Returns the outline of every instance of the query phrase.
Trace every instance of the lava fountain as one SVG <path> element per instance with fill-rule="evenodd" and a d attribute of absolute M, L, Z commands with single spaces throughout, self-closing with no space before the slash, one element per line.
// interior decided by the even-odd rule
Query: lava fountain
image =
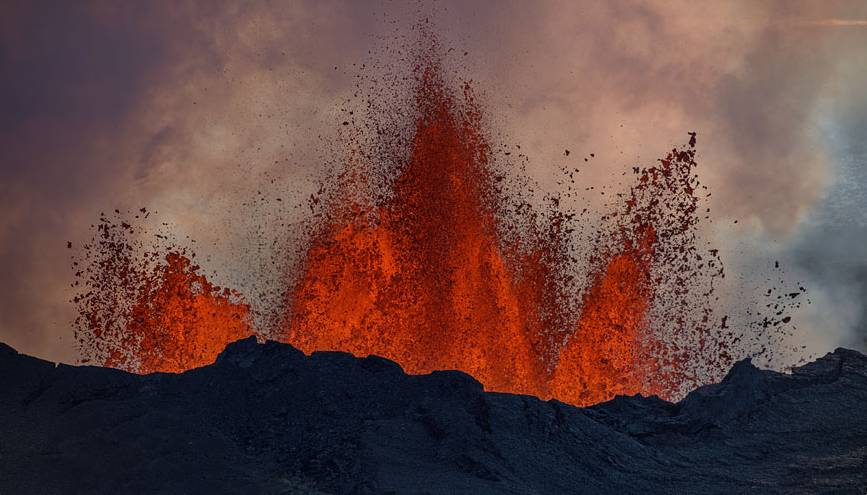
<path fill-rule="evenodd" d="M 179 372 L 212 363 L 228 343 L 251 335 L 250 309 L 238 292 L 213 285 L 184 251 L 170 248 L 144 250 L 140 241 L 135 241 L 135 226 L 125 221 L 113 221 L 103 215 L 97 228 L 98 233 L 92 245 L 85 246 L 84 267 L 76 272 L 75 286 L 85 287 L 74 299 L 79 315 L 76 321 L 76 335 L 85 361 L 141 373 L 162 372 Z"/>
<path fill-rule="evenodd" d="M 652 393 L 670 396 L 679 373 L 670 345 L 652 333 L 648 313 L 654 301 L 653 268 L 657 262 L 672 264 L 664 256 L 674 242 L 682 254 L 689 250 L 679 235 L 695 226 L 695 199 L 691 173 L 694 139 L 687 151 L 675 151 L 657 167 L 643 171 L 621 215 L 625 222 L 612 228 L 619 248 L 598 253 L 599 266 L 583 296 L 578 321 L 558 304 L 570 290 L 561 283 L 551 283 L 563 269 L 558 258 L 547 256 L 566 242 L 561 230 L 553 229 L 545 236 L 525 231 L 535 244 L 527 251 L 513 250 L 503 237 L 501 199 L 495 186 L 491 147 L 482 130 L 482 111 L 468 82 L 455 92 L 445 83 L 437 57 L 427 55 L 417 67 L 413 100 L 417 111 L 407 161 L 399 168 L 388 199 L 371 205 L 357 200 L 342 190 L 365 190 L 364 181 L 380 166 L 374 161 L 353 165 L 343 174 L 327 215 L 314 234 L 300 273 L 286 295 L 287 314 L 279 337 L 307 352 L 336 349 L 362 356 L 376 354 L 398 361 L 410 374 L 457 368 L 474 376 L 490 390 L 554 397 L 577 404 L 592 404 L 620 394 Z M 673 205 L 661 202 L 666 194 L 685 194 L 688 201 Z M 681 224 L 683 232 L 671 232 L 672 222 Z"/>
<path fill-rule="evenodd" d="M 656 166 L 636 171 L 639 176 L 620 212 L 616 214 L 609 241 L 598 257 L 598 267 L 591 277 L 589 287 L 584 293 L 576 328 L 560 354 L 550 384 L 550 394 L 571 403 L 591 404 L 614 396 L 638 392 L 669 397 L 675 396 L 684 382 L 690 363 L 700 360 L 718 369 L 728 368 L 727 354 L 700 357 L 702 341 L 713 340 L 723 347 L 728 347 L 725 336 L 717 333 L 710 321 L 714 278 L 723 276 L 722 266 L 714 250 L 699 254 L 695 236 L 699 218 L 697 214 L 699 199 L 696 193 L 700 185 L 695 174 L 695 137 L 694 133 L 687 147 L 673 150 Z M 707 291 L 697 297 L 691 291 L 697 280 L 709 280 Z M 674 321 L 667 334 L 661 320 Z M 662 313 L 651 319 L 651 306 Z M 698 315 L 698 319 L 688 319 L 689 314 Z M 698 302 L 698 308 L 689 306 Z"/>
<path fill-rule="evenodd" d="M 344 203 L 341 196 L 326 224 L 315 234 L 298 280 L 286 298 L 291 312 L 284 329 L 285 340 L 306 352 L 325 349 L 348 351 L 358 355 L 378 354 L 399 362 L 411 373 L 424 373 L 439 369 L 462 369 L 493 389 L 537 394 L 544 381 L 541 363 L 534 359 L 518 289 L 498 243 L 495 213 L 491 207 L 490 148 L 480 130 L 481 113 L 467 84 L 459 96 L 450 92 L 437 65 L 427 65 L 418 69 L 415 101 L 418 111 L 409 158 L 393 184 L 393 193 L 387 202 L 370 207 Z"/>
<path fill-rule="evenodd" d="M 568 251 L 577 216 L 554 208 L 540 212 L 527 202 L 509 211 L 489 138 L 484 131 L 482 108 L 470 83 L 447 81 L 436 48 L 422 52 L 414 71 L 411 118 L 402 150 L 353 149 L 324 202 L 324 215 L 315 218 L 301 264 L 288 274 L 277 321 L 267 329 L 253 329 L 251 309 L 238 292 L 213 286 L 183 250 L 146 248 L 129 241 L 136 234 L 128 223 L 102 219 L 94 243 L 86 247 L 85 268 L 77 271 L 78 340 L 86 360 L 137 372 L 180 371 L 210 363 L 228 342 L 254 333 L 290 343 L 305 352 L 336 350 L 363 356 L 376 354 L 396 361 L 412 374 L 453 368 L 471 374 L 491 390 L 555 398 L 578 405 L 592 404 L 625 394 L 656 394 L 669 399 L 714 377 L 730 367 L 735 334 L 719 332 L 713 313 L 713 281 L 724 274 L 715 249 L 698 249 L 699 183 L 695 172 L 695 137 L 651 168 L 633 170 L 638 177 L 618 206 L 599 221 L 585 287 L 575 287 Z M 387 193 L 375 192 L 370 178 L 388 176 Z M 389 165 L 383 155 L 400 158 Z"/>

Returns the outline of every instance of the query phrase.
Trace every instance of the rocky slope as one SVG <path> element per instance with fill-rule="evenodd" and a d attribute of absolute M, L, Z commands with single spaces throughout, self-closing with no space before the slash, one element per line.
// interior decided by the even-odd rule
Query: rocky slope
<path fill-rule="evenodd" d="M 788 375 L 759 370 L 746 361 L 737 364 L 720 384 L 700 388 L 675 405 L 655 398 L 623 397 L 585 410 L 531 397 L 484 392 L 479 383 L 461 372 L 439 372 L 423 376 L 407 376 L 396 363 L 375 357 L 359 359 L 343 353 L 316 353 L 308 357 L 288 345 L 247 339 L 230 345 L 213 365 L 180 374 L 133 375 L 112 369 L 59 365 L 23 355 L 0 343 L 0 494 L 105 493 L 265 493 L 396 494 L 507 493 L 520 494 L 599 493 L 853 493 L 867 493 L 867 356 L 842 348 Z"/>

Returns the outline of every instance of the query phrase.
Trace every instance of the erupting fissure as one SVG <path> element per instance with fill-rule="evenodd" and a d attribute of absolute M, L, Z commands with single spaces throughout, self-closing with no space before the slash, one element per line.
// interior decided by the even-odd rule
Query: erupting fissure
<path fill-rule="evenodd" d="M 694 173 L 695 137 L 651 168 L 636 171 L 637 180 L 617 210 L 604 217 L 584 288 L 574 289 L 563 247 L 574 241 L 567 236 L 575 216 L 553 213 L 542 233 L 534 221 L 526 221 L 517 241 L 506 237 L 504 200 L 493 165 L 493 151 L 483 130 L 482 111 L 469 83 L 461 83 L 456 91 L 445 77 L 438 57 L 423 54 L 414 74 L 414 117 L 404 161 L 390 170 L 389 194 L 360 198 L 357 192 L 369 190 L 368 177 L 384 175 L 375 152 L 350 153 L 349 162 L 326 198 L 325 213 L 317 220 L 301 264 L 289 275 L 276 328 L 257 332 L 295 345 L 305 352 L 336 349 L 362 356 L 375 354 L 397 361 L 411 374 L 454 368 L 471 374 L 491 390 L 530 394 L 586 406 L 623 394 L 656 394 L 669 398 L 701 380 L 695 370 L 727 369 L 732 357 L 724 353 L 703 354 L 709 339 L 724 349 L 732 335 L 714 334 L 710 294 L 722 270 L 714 249 L 704 253 L 696 245 L 698 182 Z M 116 225 L 103 219 L 96 244 L 89 247 L 88 269 L 78 272 L 86 287 L 74 301 L 79 304 L 78 337 L 87 359 L 141 373 L 185 370 L 211 362 L 227 343 L 253 333 L 249 307 L 237 292 L 213 286 L 183 252 L 156 250 L 138 259 L 124 237 L 133 233 L 129 224 Z M 690 289 L 698 279 L 710 280 L 710 288 L 697 297 Z"/>
<path fill-rule="evenodd" d="M 680 187 L 684 184 L 660 184 L 657 174 L 673 177 L 673 162 L 691 162 L 693 151 L 674 153 L 661 166 L 644 172 L 626 205 L 627 224 L 620 227 L 619 251 L 611 251 L 583 294 L 580 317 L 566 328 L 551 328 L 569 319 L 558 303 L 569 288 L 548 283 L 562 267 L 546 253 L 566 241 L 556 231 L 549 239 L 537 235 L 529 252 L 509 252 L 500 235 L 491 148 L 482 130 L 481 111 L 467 83 L 461 92 L 450 92 L 433 57 L 418 69 L 415 92 L 417 112 L 407 163 L 398 170 L 392 193 L 381 205 L 359 206 L 340 193 L 340 187 L 356 190 L 365 173 L 346 173 L 323 223 L 314 235 L 299 276 L 286 295 L 288 314 L 279 337 L 307 352 L 318 350 L 344 350 L 362 356 L 374 353 L 397 361 L 413 374 L 442 369 L 460 369 L 479 379 L 488 389 L 556 398 L 576 404 L 592 404 L 620 394 L 652 393 L 670 396 L 673 368 L 658 369 L 652 352 L 662 349 L 649 330 L 648 311 L 653 301 L 652 267 L 660 241 L 654 223 L 660 221 L 662 185 Z M 694 211 L 680 211 L 676 221 L 690 223 Z"/>

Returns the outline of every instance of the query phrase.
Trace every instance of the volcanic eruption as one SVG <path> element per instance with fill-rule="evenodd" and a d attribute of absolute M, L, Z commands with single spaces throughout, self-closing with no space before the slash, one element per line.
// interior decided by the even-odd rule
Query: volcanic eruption
<path fill-rule="evenodd" d="M 285 329 L 285 340 L 307 352 L 320 349 L 346 350 L 359 355 L 378 354 L 400 362 L 410 373 L 424 373 L 439 369 L 459 369 L 468 372 L 493 389 L 538 393 L 542 384 L 542 364 L 530 350 L 531 337 L 520 301 L 523 296 L 503 255 L 497 238 L 495 213 L 491 206 L 491 172 L 488 166 L 490 148 L 480 130 L 480 112 L 468 85 L 460 96 L 449 92 L 438 66 L 420 66 L 416 91 L 417 116 L 408 161 L 394 182 L 394 192 L 387 202 L 370 207 L 344 204 L 336 205 L 337 213 L 313 240 L 301 275 L 286 299 L 292 310 Z"/>
<path fill-rule="evenodd" d="M 280 307 L 270 328 L 254 328 L 250 307 L 238 292 L 213 286 L 191 261 L 192 255 L 173 247 L 146 249 L 127 240 L 135 233 L 129 223 L 102 218 L 94 244 L 87 246 L 79 304 L 78 339 L 85 356 L 102 364 L 139 372 L 178 371 L 210 363 L 227 343 L 253 333 L 292 344 L 306 353 L 322 350 L 347 351 L 359 356 L 380 355 L 400 363 L 411 374 L 454 368 L 471 374 L 489 390 L 527 394 L 585 405 L 636 393 L 670 398 L 723 373 L 733 361 L 735 337 L 714 315 L 714 281 L 724 274 L 717 252 L 702 243 L 698 234 L 703 187 L 695 173 L 696 135 L 650 168 L 635 168 L 635 182 L 619 195 L 619 203 L 589 226 L 577 213 L 559 210 L 557 197 L 547 209 L 525 202 L 514 208 L 501 183 L 510 179 L 497 165 L 491 135 L 485 131 L 484 109 L 472 82 L 447 78 L 439 45 L 434 41 L 414 58 L 409 126 L 394 132 L 409 137 L 390 148 L 361 149 L 363 140 L 355 140 L 343 167 L 322 198 L 324 214 L 311 220 L 309 241 L 300 264 L 286 274 Z M 576 266 L 569 254 L 575 230 L 595 231 L 587 266 Z M 582 269 L 587 280 L 582 287 L 570 273 Z M 385 186 L 370 184 L 374 177 L 387 177 Z"/>

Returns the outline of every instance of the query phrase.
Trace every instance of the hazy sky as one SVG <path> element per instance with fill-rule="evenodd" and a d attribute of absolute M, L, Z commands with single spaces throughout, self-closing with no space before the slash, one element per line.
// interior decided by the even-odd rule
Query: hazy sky
<path fill-rule="evenodd" d="M 175 225 L 181 237 L 189 233 L 227 283 L 246 290 L 268 274 L 253 271 L 246 245 L 251 209 L 239 207 L 273 176 L 288 201 L 307 198 L 325 171 L 324 146 L 339 126 L 339 105 L 351 92 L 357 65 L 370 62 L 369 50 L 381 55 L 394 32 L 406 31 L 422 15 L 429 16 L 442 40 L 467 55 L 460 60 L 481 91 L 492 125 L 529 154 L 529 173 L 551 191 L 566 148 L 599 156 L 584 176 L 588 184 L 602 184 L 637 162 L 648 165 L 697 130 L 702 178 L 713 190 L 714 229 L 706 234 L 719 242 L 732 279 L 731 291 L 746 291 L 759 282 L 754 275 L 780 259 L 790 280 L 806 284 L 814 303 L 799 314 L 802 341 L 813 353 L 839 346 L 867 348 L 867 318 L 862 301 L 867 297 L 867 89 L 867 3 L 860 1 L 546 1 L 418 2 L 297 1 L 209 2 L 4 2 L 0 9 L 0 296 L 0 339 L 25 352 L 57 360 L 74 360 L 68 240 L 80 246 L 101 211 L 149 206 Z"/>

